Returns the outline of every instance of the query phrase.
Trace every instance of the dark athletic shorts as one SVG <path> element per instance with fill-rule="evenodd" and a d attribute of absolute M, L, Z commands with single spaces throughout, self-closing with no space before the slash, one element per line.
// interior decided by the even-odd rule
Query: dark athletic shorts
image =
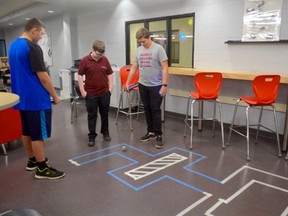
<path fill-rule="evenodd" d="M 34 141 L 43 140 L 49 138 L 51 135 L 51 124 L 52 110 L 36 111 L 26 111 L 20 110 L 21 119 L 22 123 L 22 135 L 26 136 L 30 136 L 31 140 Z"/>

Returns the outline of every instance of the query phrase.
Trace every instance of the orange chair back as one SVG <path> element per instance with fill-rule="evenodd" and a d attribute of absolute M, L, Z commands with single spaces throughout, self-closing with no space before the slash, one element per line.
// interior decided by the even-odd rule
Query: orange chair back
<path fill-rule="evenodd" d="M 124 87 L 126 84 L 128 77 L 131 67 L 131 65 L 126 65 L 128 66 L 124 66 L 120 68 L 120 78 L 122 87 Z M 130 85 L 131 86 L 137 83 L 138 83 L 139 77 L 139 69 L 136 70 L 138 71 L 136 71 L 134 76 L 130 82 L 129 86 Z M 139 88 L 137 87 L 132 89 L 134 89 L 134 90 Z"/>
<path fill-rule="evenodd" d="M 257 99 L 257 103 L 260 104 L 270 104 L 275 102 L 278 94 L 278 91 L 281 77 L 278 75 L 262 75 L 255 77 L 252 84 L 253 88 L 253 90 Z"/>
<path fill-rule="evenodd" d="M 198 98 L 195 99 L 198 99 L 211 100 L 219 98 L 218 97 L 218 95 L 220 91 L 222 83 L 222 74 L 218 72 L 200 72 L 202 73 L 197 73 L 194 78 L 194 82 L 196 90 L 197 90 Z"/>
<path fill-rule="evenodd" d="M 0 144 L 4 144 L 4 143 L 8 142 L 21 138 L 22 134 L 22 130 L 20 114 L 19 110 L 15 110 L 11 107 L 12 108 L 5 109 L 0 111 Z"/>

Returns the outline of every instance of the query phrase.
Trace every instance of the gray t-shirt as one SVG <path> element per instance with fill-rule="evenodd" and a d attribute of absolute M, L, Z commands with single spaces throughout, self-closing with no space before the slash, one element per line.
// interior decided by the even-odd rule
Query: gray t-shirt
<path fill-rule="evenodd" d="M 162 85 L 162 71 L 161 62 L 162 62 L 168 59 L 168 58 L 164 49 L 161 45 L 158 44 L 153 42 L 153 45 L 148 49 L 142 46 L 138 47 L 135 58 L 139 66 L 140 75 L 139 78 L 139 83 L 140 83 L 145 86 L 157 86 Z"/>

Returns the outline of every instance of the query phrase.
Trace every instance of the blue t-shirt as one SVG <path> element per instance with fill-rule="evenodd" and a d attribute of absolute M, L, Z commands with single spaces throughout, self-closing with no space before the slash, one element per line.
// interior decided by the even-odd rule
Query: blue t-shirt
<path fill-rule="evenodd" d="M 18 38 L 11 43 L 8 51 L 9 55 L 9 59 L 11 78 L 11 82 L 12 92 L 20 96 L 20 101 L 14 108 L 26 111 L 32 111 L 45 110 L 52 109 L 49 92 L 44 88 L 36 73 L 41 71 L 47 73 L 46 68 L 44 62 L 43 53 L 41 47 L 37 44 L 27 39 L 23 38 Z"/>

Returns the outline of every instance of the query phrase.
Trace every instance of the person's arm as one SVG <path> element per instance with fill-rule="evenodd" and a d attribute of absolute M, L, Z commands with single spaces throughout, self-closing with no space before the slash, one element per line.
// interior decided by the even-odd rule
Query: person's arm
<path fill-rule="evenodd" d="M 109 89 L 110 93 L 112 93 L 113 83 L 113 78 L 111 73 L 109 76 L 108 74 L 109 85 Z"/>
<path fill-rule="evenodd" d="M 48 91 L 50 95 L 53 99 L 53 103 L 56 104 L 60 103 L 61 101 L 61 100 L 57 95 L 52 82 L 51 79 L 46 71 L 39 71 L 41 72 L 37 72 L 37 75 L 41 83 L 47 91 Z"/>
<path fill-rule="evenodd" d="M 128 92 L 129 92 L 129 86 L 130 82 L 134 76 L 138 68 L 138 63 L 135 61 L 132 65 L 130 69 L 130 70 L 127 80 L 125 87 L 124 85 L 124 90 Z"/>
<path fill-rule="evenodd" d="M 84 88 L 83 76 L 78 74 L 78 83 L 79 87 L 82 97 L 86 97 L 87 93 Z"/>
<path fill-rule="evenodd" d="M 163 85 L 160 90 L 163 97 L 166 96 L 167 92 L 167 86 L 163 86 L 168 84 L 168 60 L 164 60 L 166 61 L 161 62 L 162 72 L 162 81 Z"/>

